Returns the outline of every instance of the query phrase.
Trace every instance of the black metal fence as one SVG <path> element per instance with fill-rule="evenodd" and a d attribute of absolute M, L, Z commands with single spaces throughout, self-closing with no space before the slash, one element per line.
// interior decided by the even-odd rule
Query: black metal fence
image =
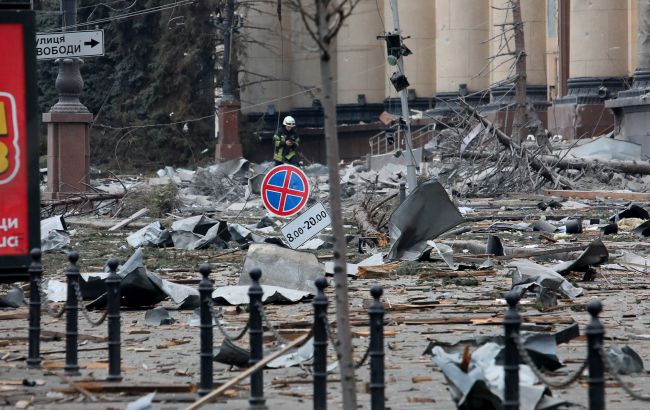
<path fill-rule="evenodd" d="M 106 280 L 107 290 L 107 308 L 98 319 L 94 319 L 84 306 L 80 288 L 80 273 L 77 263 L 79 256 L 74 250 L 68 254 L 69 265 L 66 269 L 67 297 L 65 305 L 57 311 L 52 309 L 41 286 L 42 276 L 41 251 L 35 248 L 31 253 L 32 262 L 29 268 L 30 278 L 28 367 L 37 368 L 41 365 L 40 350 L 41 318 L 42 311 L 56 318 L 66 315 L 66 347 L 64 372 L 67 377 L 80 375 L 78 361 L 78 326 L 79 312 L 95 328 L 108 319 L 108 370 L 107 381 L 121 381 L 120 302 L 120 285 L 122 278 L 117 274 L 118 262 L 114 257 L 108 261 L 109 275 Z M 209 265 L 204 264 L 199 267 L 202 278 L 199 284 L 200 310 L 200 374 L 198 394 L 205 397 L 216 392 L 213 388 L 214 328 L 218 329 L 224 338 L 232 342 L 249 335 L 250 349 L 249 365 L 253 370 L 250 375 L 249 409 L 267 409 L 264 393 L 263 366 L 255 366 L 264 360 L 263 336 L 266 329 L 272 333 L 280 346 L 290 346 L 267 317 L 262 302 L 263 290 L 259 282 L 263 272 L 255 268 L 249 273 L 252 281 L 249 291 L 249 316 L 247 324 L 237 335 L 230 335 L 220 322 L 219 314 L 212 300 L 213 285 L 209 277 L 211 270 Z M 336 349 L 337 344 L 327 317 L 328 300 L 324 292 L 328 281 L 322 276 L 315 283 L 318 292 L 313 300 L 314 316 L 312 331 L 314 351 L 313 366 L 313 409 L 327 409 L 327 352 L 329 340 Z M 384 290 L 377 285 L 370 290 L 373 300 L 369 310 L 370 342 L 366 352 L 355 367 L 360 368 L 370 357 L 370 380 L 371 410 L 381 410 L 385 409 L 384 376 L 384 343 L 383 339 L 384 309 L 380 299 Z"/>
<path fill-rule="evenodd" d="M 565 388 L 575 383 L 581 378 L 584 371 L 588 368 L 588 402 L 590 410 L 605 410 L 605 381 L 606 373 L 619 383 L 620 387 L 629 395 L 635 399 L 642 401 L 650 401 L 650 396 L 645 396 L 633 391 L 630 387 L 619 375 L 617 366 L 609 361 L 609 357 L 604 347 L 605 330 L 599 319 L 602 308 L 601 302 L 597 300 L 591 300 L 587 305 L 587 310 L 591 317 L 586 329 L 587 343 L 587 357 L 581 364 L 578 370 L 561 381 L 554 381 L 540 371 L 529 355 L 520 336 L 521 319 L 517 309 L 519 299 L 516 293 L 511 292 L 506 295 L 506 300 L 509 306 L 504 318 L 505 338 L 504 371 L 505 383 L 503 408 L 507 410 L 514 410 L 519 409 L 519 366 L 522 362 L 528 366 L 542 383 L 549 387 L 556 388 Z"/>
<path fill-rule="evenodd" d="M 69 265 L 66 269 L 67 297 L 65 305 L 57 311 L 50 306 L 41 286 L 42 276 L 41 253 L 37 248 L 31 251 L 32 262 L 29 268 L 30 279 L 28 368 L 39 368 L 41 363 L 40 344 L 42 310 L 57 318 L 66 316 L 66 341 L 64 373 L 68 376 L 79 376 L 78 353 L 78 326 L 79 312 L 94 327 L 108 320 L 108 370 L 107 381 L 121 381 L 120 302 L 120 286 L 122 278 L 117 274 L 118 262 L 114 257 L 108 261 L 109 275 L 106 280 L 107 290 L 107 308 L 98 319 L 94 319 L 84 306 L 80 288 L 80 273 L 77 263 L 79 256 L 74 250 L 68 254 Z M 605 378 L 607 373 L 617 381 L 626 393 L 638 400 L 650 402 L 650 397 L 639 394 L 620 378 L 617 367 L 610 362 L 604 347 L 605 330 L 599 319 L 602 308 L 600 301 L 592 300 L 586 305 L 591 318 L 586 328 L 587 344 L 587 356 L 577 371 L 560 381 L 552 380 L 538 368 L 527 352 L 520 334 L 521 318 L 517 311 L 518 297 L 513 291 L 505 295 L 508 307 L 504 317 L 505 340 L 504 359 L 504 391 L 503 408 L 507 410 L 519 410 L 519 365 L 527 364 L 542 383 L 553 388 L 564 388 L 576 383 L 588 368 L 588 401 L 590 410 L 605 410 Z M 265 330 L 271 332 L 280 346 L 293 346 L 295 342 L 290 343 L 284 339 L 266 315 L 262 302 L 263 291 L 259 281 L 263 273 L 257 268 L 250 272 L 252 283 L 249 289 L 249 318 L 245 326 L 235 335 L 229 334 L 221 323 L 219 314 L 212 300 L 213 285 L 209 277 L 211 272 L 210 265 L 204 264 L 199 267 L 202 278 L 199 284 L 200 304 L 200 375 L 198 394 L 206 399 L 219 391 L 213 389 L 214 327 L 231 343 L 249 334 L 250 350 L 250 390 L 249 403 L 251 409 L 266 409 L 263 378 L 263 365 L 272 355 L 264 357 L 263 337 Z M 328 300 L 324 291 L 328 284 L 326 278 L 322 277 L 315 282 L 317 293 L 313 300 L 314 312 L 312 330 L 314 352 L 312 373 L 313 381 L 313 409 L 327 409 L 327 355 L 329 342 L 336 349 L 338 345 L 327 318 Z M 360 368 L 369 357 L 371 410 L 385 409 L 384 356 L 384 308 L 380 300 L 383 292 L 382 286 L 375 285 L 369 290 L 373 299 L 368 311 L 369 315 L 370 339 L 368 349 L 355 367 Z"/>

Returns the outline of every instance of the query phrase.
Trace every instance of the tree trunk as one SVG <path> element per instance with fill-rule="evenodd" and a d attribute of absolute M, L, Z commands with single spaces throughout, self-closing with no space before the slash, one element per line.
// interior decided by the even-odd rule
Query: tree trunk
<path fill-rule="evenodd" d="M 330 190 L 330 208 L 334 241 L 334 269 L 335 297 L 338 344 L 337 351 L 339 355 L 343 408 L 347 410 L 357 410 L 356 391 L 356 382 L 352 355 L 351 332 L 349 318 L 348 287 L 346 269 L 346 245 L 343 227 L 341 207 L 341 193 L 339 171 L 339 152 L 336 122 L 336 108 L 333 100 L 330 45 L 327 40 L 328 23 L 326 17 L 326 6 L 327 0 L 317 0 L 318 33 L 319 41 L 322 47 L 320 64 L 322 89 L 322 99 L 324 115 L 324 126 L 326 141 L 327 164 L 329 172 Z"/>
<path fill-rule="evenodd" d="M 523 24 L 522 20 L 521 11 L 520 0 L 511 0 L 512 5 L 515 47 L 515 51 L 517 60 L 516 65 L 516 70 L 517 76 L 516 83 L 516 94 L 515 98 L 516 104 L 516 109 L 513 121 L 512 137 L 516 141 L 521 141 L 525 140 L 527 133 L 525 129 L 526 117 L 526 99 L 527 77 L 526 56 Z"/>

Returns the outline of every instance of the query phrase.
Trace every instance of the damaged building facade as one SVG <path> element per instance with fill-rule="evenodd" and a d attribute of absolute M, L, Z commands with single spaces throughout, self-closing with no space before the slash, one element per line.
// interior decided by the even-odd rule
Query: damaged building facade
<path fill-rule="evenodd" d="M 550 133 L 568 140 L 605 133 L 622 124 L 622 112 L 634 117 L 647 102 L 639 99 L 647 82 L 648 14 L 650 3 L 644 0 L 520 0 L 525 39 L 527 96 Z M 397 2 L 405 43 L 414 53 L 404 59 L 410 108 L 421 112 L 424 120 L 429 117 L 444 118 L 459 97 L 478 107 L 494 123 L 509 132 L 513 117 L 515 90 L 512 80 L 516 75 L 511 62 L 515 48 L 511 34 L 513 17 L 507 0 L 411 0 Z M 299 15 L 287 5 L 282 8 L 282 19 L 277 16 L 277 4 L 269 2 L 243 11 L 248 24 L 242 33 L 258 41 L 246 43 L 241 62 L 245 69 L 240 76 L 242 110 L 250 120 L 263 122 L 265 131 L 273 130 L 284 115 L 291 114 L 302 128 L 322 128 L 323 114 L 317 90 L 320 83 L 319 59 Z M 352 158 L 368 152 L 367 137 L 381 131 L 378 117 L 383 111 L 400 114 L 399 94 L 389 80 L 396 68 L 386 63 L 386 45 L 375 36 L 392 30 L 390 0 L 361 0 L 337 37 L 333 61 L 339 134 L 347 143 L 343 158 Z M 633 125 L 622 129 L 621 136 L 641 144 L 640 126 Z M 310 131 L 307 131 L 306 150 L 310 151 Z M 313 131 L 313 139 L 322 132 Z"/>

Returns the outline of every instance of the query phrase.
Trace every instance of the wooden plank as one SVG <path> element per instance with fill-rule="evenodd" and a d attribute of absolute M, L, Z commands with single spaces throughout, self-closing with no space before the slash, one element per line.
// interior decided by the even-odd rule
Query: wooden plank
<path fill-rule="evenodd" d="M 614 191 L 590 191 L 568 190 L 545 190 L 546 195 L 566 198 L 589 199 L 607 198 L 617 200 L 649 201 L 650 201 L 650 193 L 640 192 Z"/>
<path fill-rule="evenodd" d="M 310 336 L 310 334 L 305 334 L 304 336 L 290 343 L 281 349 L 276 351 L 260 360 L 253 366 L 242 372 L 230 380 L 208 394 L 185 409 L 186 410 L 195 410 L 212 401 L 230 387 L 237 384 L 255 372 L 261 369 L 274 359 L 282 355 L 292 348 L 304 343 Z"/>
<path fill-rule="evenodd" d="M 76 392 L 80 388 L 88 392 L 95 393 L 113 393 L 136 394 L 143 394 L 155 391 L 161 393 L 193 393 L 197 391 L 197 386 L 190 384 L 155 384 L 151 383 L 137 384 L 130 382 L 125 383 L 121 382 L 110 382 L 98 380 L 93 380 L 89 381 L 74 381 Z M 52 390 L 64 393 L 69 393 L 73 389 L 67 388 L 55 388 Z"/>
<path fill-rule="evenodd" d="M 129 217 L 109 228 L 108 231 L 114 231 L 126 226 L 137 219 L 143 216 L 149 212 L 149 208 L 142 208 Z"/>

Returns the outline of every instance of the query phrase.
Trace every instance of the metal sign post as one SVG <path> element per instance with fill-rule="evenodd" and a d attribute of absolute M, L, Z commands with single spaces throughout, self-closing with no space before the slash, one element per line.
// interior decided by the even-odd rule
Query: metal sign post
<path fill-rule="evenodd" d="M 35 14 L 30 10 L 8 10 L 4 7 L 0 7 L 0 53 L 2 60 L 0 67 L 0 199 L 0 272 L 0 282 L 28 280 L 27 269 L 31 261 L 29 250 L 40 246 L 40 201 L 38 157 L 38 138 L 39 116 L 37 101 L 36 75 Z"/>

